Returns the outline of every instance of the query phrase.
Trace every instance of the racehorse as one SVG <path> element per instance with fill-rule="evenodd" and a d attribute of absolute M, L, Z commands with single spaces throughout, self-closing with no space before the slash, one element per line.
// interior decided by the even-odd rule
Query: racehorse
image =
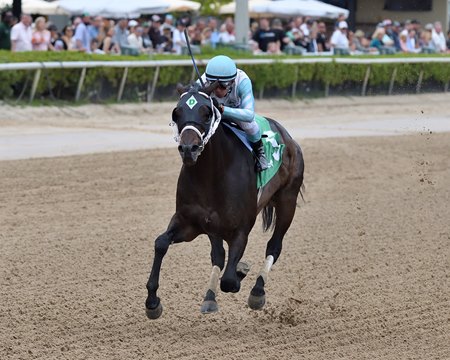
<path fill-rule="evenodd" d="M 272 131 L 279 133 L 285 146 L 280 168 L 275 176 L 258 192 L 256 185 L 256 176 L 252 154 L 231 130 L 220 122 L 220 114 L 215 101 L 210 95 L 219 84 L 216 82 L 206 87 L 195 85 L 185 88 L 177 87 L 181 99 L 172 113 L 172 120 L 177 130 L 178 149 L 183 163 L 178 180 L 176 196 L 176 210 L 165 232 L 155 239 L 155 252 L 150 276 L 147 285 L 146 313 L 148 318 L 155 319 L 161 316 L 163 309 L 157 293 L 162 261 L 171 244 L 193 241 L 199 234 L 207 234 L 211 244 L 211 254 L 212 270 L 208 288 L 201 307 L 201 313 L 212 313 L 218 310 L 216 297 L 219 280 L 222 292 L 239 292 L 240 283 L 250 269 L 246 263 L 240 262 L 247 244 L 249 234 L 254 225 L 258 214 L 262 211 L 264 231 L 273 229 L 273 234 L 267 244 L 265 261 L 248 298 L 248 304 L 251 309 L 262 309 L 265 303 L 265 286 L 270 269 L 277 260 L 282 250 L 282 241 L 293 219 L 297 204 L 297 199 L 303 184 L 304 162 L 301 148 L 278 122 L 268 118 Z M 223 245 L 224 240 L 228 244 L 229 252 L 228 261 L 221 278 L 220 274 L 225 266 L 225 251 Z"/>

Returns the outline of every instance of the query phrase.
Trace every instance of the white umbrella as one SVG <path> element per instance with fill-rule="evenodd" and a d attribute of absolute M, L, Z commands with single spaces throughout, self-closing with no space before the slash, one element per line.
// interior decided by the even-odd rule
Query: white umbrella
<path fill-rule="evenodd" d="M 249 0 L 249 12 L 251 16 L 260 16 L 264 15 L 281 16 L 307 16 L 327 18 L 337 18 L 341 14 L 348 16 L 349 12 L 348 10 L 321 2 L 316 0 L 281 0 L 277 1 L 261 0 Z M 220 12 L 222 14 L 230 14 L 235 12 L 235 3 L 233 3 L 228 5 L 221 7 Z"/>
<path fill-rule="evenodd" d="M 86 12 L 92 15 L 101 15 L 107 17 L 137 17 L 143 14 L 148 14 L 163 13 L 173 11 L 199 10 L 200 4 L 196 2 L 187 0 L 94 0 L 60 0 L 60 6 L 64 9 L 75 15 Z"/>
<path fill-rule="evenodd" d="M 22 12 L 29 14 L 54 15 L 65 15 L 68 13 L 59 7 L 59 1 L 49 2 L 41 0 L 22 0 Z M 7 6 L 12 6 L 13 0 L 0 0 L 0 8 Z"/>
<path fill-rule="evenodd" d="M 200 3 L 194 1 L 184 0 L 169 0 L 171 4 L 167 10 L 164 12 L 171 12 L 171 11 L 175 12 L 180 11 L 197 11 L 200 9 L 201 5 Z"/>

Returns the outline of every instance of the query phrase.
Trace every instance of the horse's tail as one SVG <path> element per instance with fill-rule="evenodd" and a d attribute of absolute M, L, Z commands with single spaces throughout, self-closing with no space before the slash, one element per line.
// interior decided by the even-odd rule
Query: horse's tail
<path fill-rule="evenodd" d="M 272 231 L 275 225 L 276 214 L 273 206 L 268 205 L 263 208 L 262 213 L 263 227 L 263 231 L 266 232 L 270 229 Z"/>

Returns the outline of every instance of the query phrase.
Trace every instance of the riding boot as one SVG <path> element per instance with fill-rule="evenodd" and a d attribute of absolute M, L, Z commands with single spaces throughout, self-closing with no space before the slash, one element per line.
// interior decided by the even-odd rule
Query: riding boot
<path fill-rule="evenodd" d="M 257 172 L 260 172 L 267 169 L 268 167 L 268 163 L 267 159 L 265 155 L 264 146 L 262 141 L 261 138 L 258 142 L 252 143 L 254 142 L 251 143 L 253 151 L 255 158 L 255 168 Z"/>

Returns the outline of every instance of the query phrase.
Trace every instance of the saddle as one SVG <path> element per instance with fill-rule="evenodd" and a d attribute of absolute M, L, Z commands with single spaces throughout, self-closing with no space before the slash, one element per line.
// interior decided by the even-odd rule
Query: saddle
<path fill-rule="evenodd" d="M 282 143 L 280 134 L 272 130 L 268 120 L 264 117 L 256 114 L 255 119 L 260 129 L 265 152 L 269 167 L 264 171 L 257 173 L 257 189 L 264 187 L 278 171 L 282 163 L 282 156 L 285 145 Z M 252 147 L 246 136 L 245 132 L 239 128 L 237 124 L 222 120 L 222 124 L 230 129 L 234 133 L 250 152 L 252 152 Z"/>

